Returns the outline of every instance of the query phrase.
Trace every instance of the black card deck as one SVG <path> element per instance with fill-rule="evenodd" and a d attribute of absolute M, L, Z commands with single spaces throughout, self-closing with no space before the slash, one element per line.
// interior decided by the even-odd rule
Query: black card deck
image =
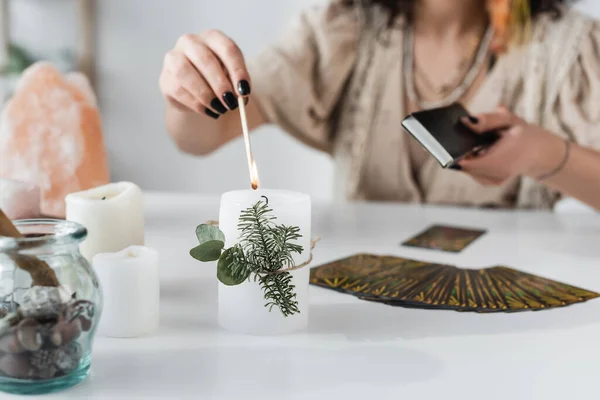
<path fill-rule="evenodd" d="M 487 232 L 484 230 L 471 229 L 440 225 L 434 225 L 403 243 L 404 246 L 415 247 L 452 252 L 460 252 L 484 234 Z"/>
<path fill-rule="evenodd" d="M 431 263 L 397 257 L 360 254 L 311 269 L 311 284 L 356 296 L 364 300 L 402 307 L 430 309 L 446 309 L 484 313 L 551 309 L 589 300 L 600 296 L 600 294 L 502 266 L 483 269 L 464 269 L 449 265 Z"/>

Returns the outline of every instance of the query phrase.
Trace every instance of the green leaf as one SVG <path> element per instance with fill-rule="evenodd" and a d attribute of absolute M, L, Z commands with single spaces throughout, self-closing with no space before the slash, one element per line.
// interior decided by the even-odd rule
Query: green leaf
<path fill-rule="evenodd" d="M 234 261 L 233 254 L 234 248 L 231 248 L 224 251 L 219 260 L 217 266 L 217 277 L 222 284 L 229 286 L 234 286 L 238 285 L 242 283 L 247 279 L 249 275 L 235 277 L 232 272 L 231 266 Z"/>
<path fill-rule="evenodd" d="M 224 242 L 219 240 L 212 240 L 203 243 L 190 250 L 190 255 L 194 258 L 199 261 L 205 262 L 209 262 L 219 260 L 221 252 L 224 247 Z"/>
<path fill-rule="evenodd" d="M 222 231 L 217 227 L 210 225 L 202 224 L 196 227 L 196 235 L 200 244 L 211 241 L 220 241 L 225 242 L 225 237 Z"/>

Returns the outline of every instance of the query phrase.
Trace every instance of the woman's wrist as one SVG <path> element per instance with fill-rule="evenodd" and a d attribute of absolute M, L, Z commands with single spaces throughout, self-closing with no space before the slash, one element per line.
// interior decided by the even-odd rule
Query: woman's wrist
<path fill-rule="evenodd" d="M 531 162 L 524 175 L 542 181 L 560 172 L 568 160 L 570 149 L 570 142 L 548 132 L 543 131 L 537 139 L 530 144 L 533 156 Z"/>

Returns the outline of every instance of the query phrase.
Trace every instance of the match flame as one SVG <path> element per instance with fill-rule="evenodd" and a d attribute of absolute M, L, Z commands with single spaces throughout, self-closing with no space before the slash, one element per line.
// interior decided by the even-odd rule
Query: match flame
<path fill-rule="evenodd" d="M 257 168 L 256 164 L 254 160 L 252 160 L 251 169 L 251 182 L 252 188 L 253 190 L 257 190 L 260 184 Z"/>

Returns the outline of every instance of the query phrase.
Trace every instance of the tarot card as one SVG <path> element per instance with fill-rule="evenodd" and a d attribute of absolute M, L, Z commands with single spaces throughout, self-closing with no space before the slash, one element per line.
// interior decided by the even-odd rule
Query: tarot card
<path fill-rule="evenodd" d="M 393 298 L 385 297 L 377 299 L 383 302 L 389 303 L 389 305 L 407 306 L 409 305 L 413 308 L 422 308 L 455 309 L 447 305 L 442 302 L 454 281 L 453 277 L 457 270 L 456 266 L 440 265 L 441 268 L 438 274 L 433 275 L 426 281 L 424 281 L 418 285 L 409 288 L 404 292 Z"/>
<path fill-rule="evenodd" d="M 400 299 L 406 301 L 413 303 L 428 304 L 432 304 L 432 296 L 443 284 L 445 280 L 447 270 L 455 267 L 445 265 L 440 267 L 436 273 L 431 275 L 428 279 L 421 282 L 410 290 L 403 293 L 399 296 Z"/>
<path fill-rule="evenodd" d="M 481 275 L 480 270 L 469 270 L 468 273 L 473 289 L 477 304 L 478 304 L 477 309 L 478 312 L 496 312 L 501 310 L 496 302 L 493 298 L 487 287 L 484 283 Z"/>
<path fill-rule="evenodd" d="M 549 306 L 554 307 L 563 306 L 595 298 L 600 296 L 600 294 L 583 289 L 527 273 L 507 267 L 497 267 L 499 272 L 509 277 L 518 285 L 528 292 L 534 295 Z"/>
<path fill-rule="evenodd" d="M 488 295 L 488 305 L 490 301 L 496 304 L 497 308 L 502 311 L 505 311 L 509 308 L 495 283 L 491 280 L 485 269 L 480 269 L 478 272 L 479 280 L 481 283 L 481 287 L 484 292 Z"/>
<path fill-rule="evenodd" d="M 537 296 L 533 295 L 524 289 L 512 279 L 507 277 L 497 268 L 490 268 L 487 272 L 492 278 L 492 280 L 499 282 L 515 297 L 521 302 L 527 305 L 527 308 L 534 310 L 547 309 L 548 305 L 540 300 Z"/>
<path fill-rule="evenodd" d="M 372 296 L 379 296 L 383 295 L 395 297 L 403 290 L 414 287 L 431 275 L 439 270 L 439 265 L 395 257 L 384 257 L 367 254 L 360 254 L 317 267 L 312 269 L 310 281 L 312 284 L 355 295 Z"/>
<path fill-rule="evenodd" d="M 384 287 L 378 288 L 383 290 L 374 290 L 364 294 L 373 297 L 377 297 L 390 300 L 401 300 L 406 293 L 411 291 L 425 282 L 427 282 L 441 271 L 441 266 L 433 264 L 430 266 L 426 266 L 420 271 L 414 271 L 406 270 L 397 275 Z"/>
<path fill-rule="evenodd" d="M 448 305 L 444 303 L 445 300 L 448 296 L 448 294 L 453 286 L 455 274 L 458 272 L 458 268 L 452 266 L 448 266 L 444 271 L 444 276 L 442 281 L 432 293 L 429 300 L 431 304 L 436 305 L 440 305 L 441 307 L 448 308 Z"/>
<path fill-rule="evenodd" d="M 466 297 L 466 303 L 469 308 L 476 309 L 484 308 L 485 304 L 481 298 L 478 295 L 475 289 L 475 283 L 473 277 L 474 275 L 472 270 L 466 269 L 464 270 L 465 278 L 465 283 L 466 287 L 465 291 Z"/>
<path fill-rule="evenodd" d="M 509 286 L 506 282 L 495 275 L 493 270 L 487 269 L 486 273 L 489 278 L 489 281 L 497 288 L 498 292 L 503 299 L 507 307 L 505 311 L 520 311 L 527 310 L 531 308 L 529 304 L 524 299 L 520 298 L 514 289 Z"/>
<path fill-rule="evenodd" d="M 434 225 L 412 238 L 403 243 L 404 246 L 417 247 L 421 248 L 439 250 L 449 252 L 460 252 L 481 236 L 487 232 L 484 230 L 471 229 L 440 225 Z"/>
<path fill-rule="evenodd" d="M 497 267 L 490 268 L 496 276 L 502 277 L 507 281 L 511 283 L 509 284 L 518 291 L 523 292 L 530 296 L 539 302 L 539 307 L 531 308 L 534 310 L 541 310 L 566 305 L 563 301 L 551 296 L 528 284 L 526 280 L 522 279 L 523 277 L 519 271 L 509 269 L 509 268 L 497 266 Z"/>
<path fill-rule="evenodd" d="M 417 287 L 423 285 L 441 272 L 443 268 L 443 265 L 432 264 L 418 269 L 412 269 L 408 267 L 394 276 L 385 281 L 385 285 L 380 285 L 374 286 L 372 290 L 364 294 L 390 299 L 388 300 L 403 299 L 406 293 L 413 290 Z"/>
<path fill-rule="evenodd" d="M 455 275 L 454 274 L 452 285 L 447 298 L 445 302 L 448 306 L 455 308 L 461 308 L 461 299 L 462 295 L 460 281 L 460 275 L 458 269 Z"/>

